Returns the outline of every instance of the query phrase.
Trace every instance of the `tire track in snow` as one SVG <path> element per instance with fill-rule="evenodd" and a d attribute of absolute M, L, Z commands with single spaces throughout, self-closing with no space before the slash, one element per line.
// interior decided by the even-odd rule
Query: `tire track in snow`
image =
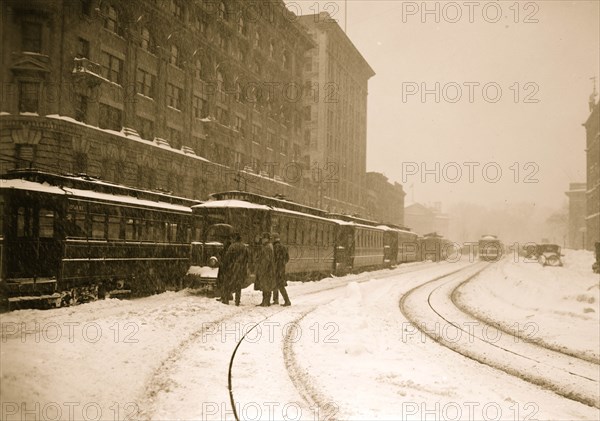
<path fill-rule="evenodd" d="M 152 420 L 155 411 L 154 404 L 155 400 L 159 393 L 168 389 L 174 383 L 170 377 L 170 373 L 174 366 L 179 361 L 182 354 L 187 351 L 190 346 L 200 338 L 208 333 L 208 329 L 215 325 L 223 323 L 241 313 L 241 309 L 236 308 L 231 313 L 211 322 L 202 322 L 202 327 L 190 334 L 176 346 L 154 371 L 146 383 L 145 391 L 140 403 L 140 413 L 135 415 L 137 419 L 143 419 Z"/>

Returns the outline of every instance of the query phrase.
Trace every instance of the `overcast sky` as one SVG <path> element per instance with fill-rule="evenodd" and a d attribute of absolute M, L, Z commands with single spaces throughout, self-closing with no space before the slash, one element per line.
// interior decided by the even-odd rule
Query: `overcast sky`
<path fill-rule="evenodd" d="M 347 33 L 377 74 L 369 82 L 367 170 L 380 172 L 404 185 L 408 200 L 424 202 L 442 201 L 446 209 L 452 202 L 469 201 L 477 203 L 532 201 L 540 205 L 558 207 L 565 201 L 569 182 L 585 181 L 585 131 L 581 125 L 588 117 L 588 99 L 592 89 L 591 77 L 599 75 L 600 21 L 598 1 L 470 2 L 426 2 L 429 10 L 439 9 L 439 24 L 434 13 L 424 14 L 423 3 L 392 0 L 348 0 L 347 5 Z M 318 9 L 331 11 L 344 28 L 344 1 L 331 2 L 295 1 L 305 15 Z M 439 162 L 440 183 L 432 173 L 422 182 L 422 162 L 435 173 Z M 421 92 L 423 87 L 432 91 L 423 98 Z M 439 104 L 434 96 L 438 82 Z M 340 5 L 336 10 L 330 3 Z"/>

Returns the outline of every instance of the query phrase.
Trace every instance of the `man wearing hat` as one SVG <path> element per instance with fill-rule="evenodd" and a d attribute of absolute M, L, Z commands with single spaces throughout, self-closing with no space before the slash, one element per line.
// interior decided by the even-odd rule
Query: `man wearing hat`
<path fill-rule="evenodd" d="M 245 282 L 248 274 L 248 266 L 250 258 L 248 248 L 241 242 L 241 236 L 239 232 L 234 232 L 231 236 L 232 243 L 228 248 L 223 259 L 223 263 L 228 268 L 224 282 L 222 300 L 222 304 L 228 304 L 231 294 L 235 293 L 235 302 L 236 306 L 240 306 L 241 289 Z"/>
<path fill-rule="evenodd" d="M 276 288 L 275 275 L 274 254 L 274 250 L 270 240 L 270 235 L 267 231 L 262 234 L 262 244 L 259 250 L 256 263 L 256 283 L 262 292 L 262 303 L 259 305 L 265 307 L 270 305 L 271 292 Z"/>
<path fill-rule="evenodd" d="M 278 292 L 280 292 L 284 300 L 283 306 L 290 306 L 291 304 L 289 297 L 285 288 L 287 284 L 285 269 L 286 265 L 289 260 L 289 256 L 287 248 L 281 244 L 279 234 L 273 233 L 273 240 L 274 258 L 275 266 L 275 276 L 276 286 L 273 292 L 273 304 L 278 304 Z"/>

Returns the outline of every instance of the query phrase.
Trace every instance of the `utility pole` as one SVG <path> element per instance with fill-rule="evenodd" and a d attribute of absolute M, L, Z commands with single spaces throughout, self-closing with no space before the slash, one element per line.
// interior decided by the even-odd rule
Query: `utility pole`
<path fill-rule="evenodd" d="M 345 12 L 344 21 L 344 32 L 347 33 L 347 0 L 344 0 L 344 14 Z"/>

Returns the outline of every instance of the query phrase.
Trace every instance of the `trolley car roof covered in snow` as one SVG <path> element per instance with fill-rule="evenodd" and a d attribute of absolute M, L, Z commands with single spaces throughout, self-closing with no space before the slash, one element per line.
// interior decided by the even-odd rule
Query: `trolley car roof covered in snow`
<path fill-rule="evenodd" d="M 10 189 L 31 191 L 50 194 L 68 196 L 73 198 L 104 201 L 155 208 L 157 208 L 187 213 L 191 213 L 191 208 L 188 206 L 159 201 L 155 201 L 144 199 L 138 199 L 132 196 L 118 195 L 98 192 L 91 190 L 86 190 L 67 187 L 60 187 L 48 184 L 19 179 L 0 179 L 0 189 Z"/>

